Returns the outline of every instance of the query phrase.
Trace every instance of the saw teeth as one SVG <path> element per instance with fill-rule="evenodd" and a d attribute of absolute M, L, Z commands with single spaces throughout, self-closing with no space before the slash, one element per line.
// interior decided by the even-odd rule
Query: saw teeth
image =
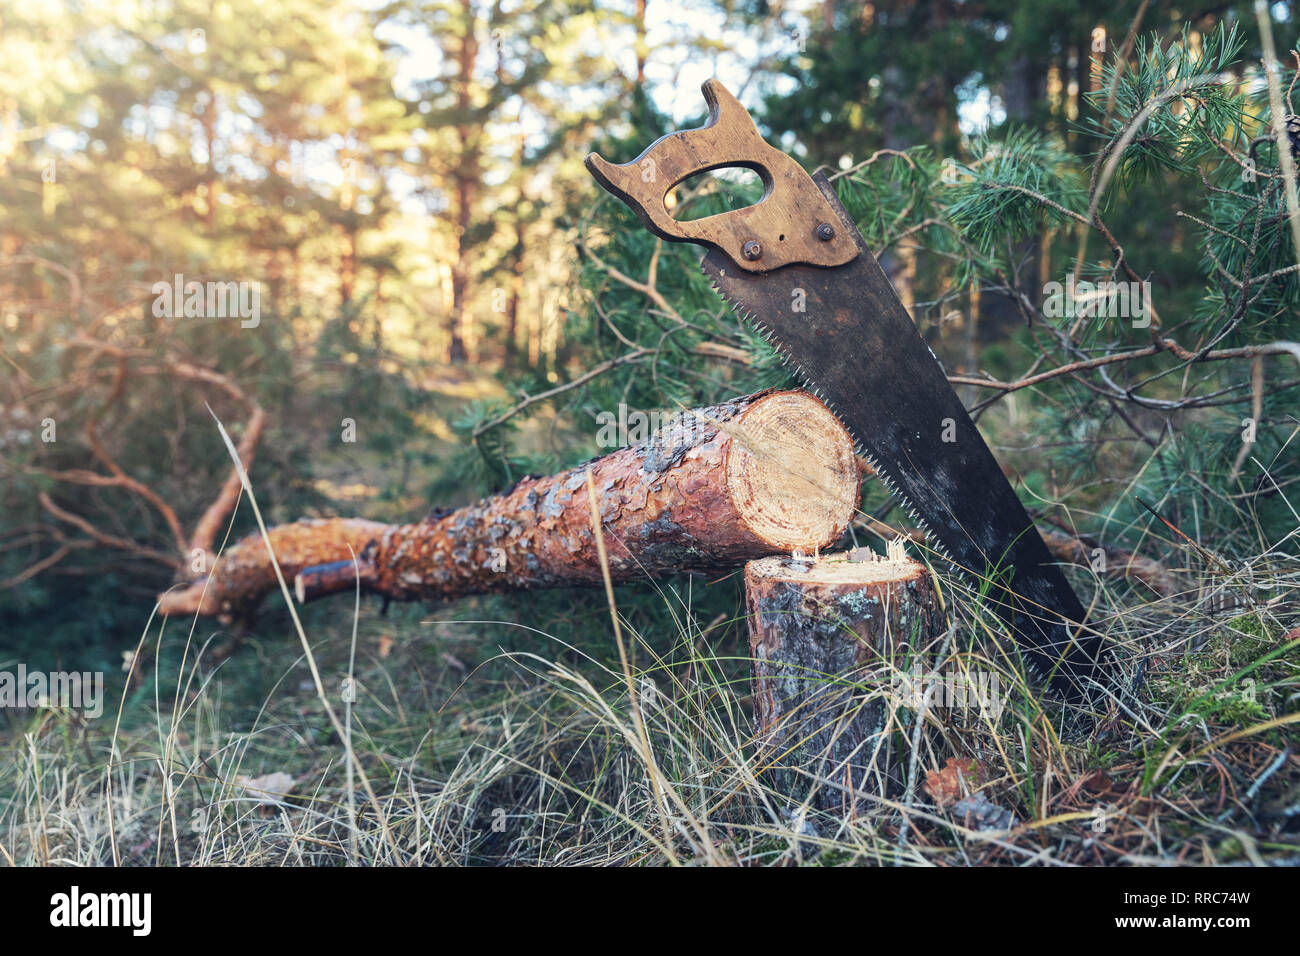
<path fill-rule="evenodd" d="M 785 367 L 794 369 L 806 388 L 819 398 L 842 423 L 844 419 L 834 401 L 825 395 L 821 391 L 756 313 L 735 300 L 720 288 L 709 274 L 701 269 L 715 292 L 743 322 L 747 323 L 757 331 L 781 359 Z M 854 442 L 855 452 L 869 462 L 891 498 L 902 506 L 914 523 L 927 534 L 927 547 L 955 567 L 960 567 L 950 552 L 939 540 L 932 527 L 917 511 L 905 494 L 901 492 L 878 456 L 866 448 L 858 437 L 850 433 Z M 1037 663 L 1034 654 L 1024 654 L 1021 659 L 1029 673 L 1041 683 L 1046 681 L 1046 672 Z"/>
<path fill-rule="evenodd" d="M 794 369 L 806 388 L 822 401 L 842 423 L 844 418 L 833 400 L 823 394 L 819 387 L 773 334 L 764 322 L 754 312 L 735 300 L 720 288 L 708 273 L 704 272 L 712 288 L 736 315 L 756 329 L 781 360 L 784 366 Z M 902 505 L 913 521 L 926 532 L 929 543 L 926 545 L 955 566 L 956 561 L 948 550 L 938 539 L 930 525 L 919 514 L 907 496 L 900 491 L 877 455 L 865 448 L 858 436 L 853 435 L 855 452 L 869 462 L 882 482 L 891 498 Z"/>

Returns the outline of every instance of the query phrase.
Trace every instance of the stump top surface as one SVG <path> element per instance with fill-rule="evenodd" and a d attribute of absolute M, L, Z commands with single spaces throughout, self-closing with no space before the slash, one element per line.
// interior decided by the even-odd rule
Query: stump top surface
<path fill-rule="evenodd" d="M 845 553 L 823 556 L 819 559 L 795 560 L 788 556 L 776 556 L 750 561 L 746 568 L 746 575 L 753 579 L 775 580 L 816 584 L 859 586 L 919 579 L 926 574 L 926 566 L 909 558 L 891 559 L 882 557 L 876 560 L 850 561 Z"/>

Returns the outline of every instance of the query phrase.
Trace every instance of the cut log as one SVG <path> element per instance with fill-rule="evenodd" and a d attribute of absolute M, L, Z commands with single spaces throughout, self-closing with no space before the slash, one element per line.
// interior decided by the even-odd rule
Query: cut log
<path fill-rule="evenodd" d="M 398 600 L 448 599 L 476 593 L 602 583 L 587 501 L 586 472 L 594 474 L 612 578 L 617 582 L 667 573 L 728 571 L 755 557 L 797 550 L 810 552 L 833 543 L 844 533 L 858 503 L 859 479 L 852 441 L 834 415 L 814 395 L 801 391 L 770 391 L 674 416 L 649 438 L 556 476 L 524 479 L 507 492 L 415 524 L 391 525 L 357 519 L 305 520 L 269 530 L 269 540 L 287 580 L 293 580 L 300 601 L 355 588 L 354 552 L 363 590 Z M 265 541 L 253 535 L 224 552 L 210 575 L 159 597 L 163 613 L 237 616 L 250 610 L 277 585 Z"/>
<path fill-rule="evenodd" d="M 924 655 L 945 626 L 926 567 L 904 556 L 901 542 L 891 546 L 889 557 L 865 556 L 865 560 L 850 560 L 844 553 L 807 561 L 775 556 L 749 562 L 745 572 L 755 722 L 759 752 L 776 788 L 795 804 L 844 815 L 863 809 L 866 795 L 886 796 L 897 783 L 887 717 L 915 655 Z M 866 549 L 854 549 L 855 559 Z"/>

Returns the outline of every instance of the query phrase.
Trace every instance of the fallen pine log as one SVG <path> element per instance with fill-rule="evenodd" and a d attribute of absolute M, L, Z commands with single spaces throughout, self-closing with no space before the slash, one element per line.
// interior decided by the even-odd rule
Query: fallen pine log
<path fill-rule="evenodd" d="M 593 473 L 612 577 L 616 582 L 669 573 L 731 570 L 752 558 L 797 550 L 813 552 L 838 540 L 858 506 L 859 476 L 852 440 L 837 419 L 814 395 L 801 391 L 769 391 L 675 416 L 646 439 L 556 476 L 524 479 L 506 492 L 414 524 L 394 525 L 360 519 L 305 520 L 269 529 L 268 539 L 287 581 L 292 579 L 299 601 L 355 589 L 358 573 L 363 590 L 397 600 L 451 599 L 476 593 L 602 583 L 587 499 L 586 472 Z M 249 613 L 277 584 L 266 542 L 255 534 L 223 552 L 208 575 L 159 596 L 160 610 L 166 615 L 201 614 L 231 619 Z"/>

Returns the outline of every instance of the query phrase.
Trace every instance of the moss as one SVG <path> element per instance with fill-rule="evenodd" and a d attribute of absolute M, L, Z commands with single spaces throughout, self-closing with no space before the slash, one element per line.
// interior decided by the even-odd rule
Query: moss
<path fill-rule="evenodd" d="M 1231 836 L 1219 842 L 1215 848 L 1215 855 L 1218 862 L 1223 863 L 1245 858 L 1246 854 L 1240 838 Z"/>
<path fill-rule="evenodd" d="M 1205 708 L 1204 712 L 1225 723 L 1244 727 L 1267 720 L 1271 716 L 1257 698 L 1251 698 L 1242 693 L 1235 693 L 1229 690 L 1225 696 L 1214 699 L 1213 706 Z"/>
<path fill-rule="evenodd" d="M 1276 640 L 1258 613 L 1253 611 L 1222 622 L 1199 650 L 1162 662 L 1161 672 L 1148 678 L 1148 689 L 1154 699 L 1176 707 L 1191 706 L 1196 713 L 1235 720 L 1239 718 L 1257 720 L 1268 716 L 1267 699 L 1270 695 L 1267 684 L 1283 677 L 1290 666 L 1280 661 L 1266 662 L 1230 685 L 1219 687 L 1223 682 L 1257 661 L 1275 647 Z"/>
<path fill-rule="evenodd" d="M 819 867 L 833 867 L 850 865 L 854 863 L 857 858 L 857 854 L 838 848 L 829 848 L 820 853 L 809 865 Z"/>
<path fill-rule="evenodd" d="M 1269 650 L 1273 642 L 1258 612 L 1251 612 L 1235 618 L 1228 622 L 1223 629 L 1223 640 L 1226 645 L 1228 661 L 1234 668 L 1239 669 L 1252 663 Z"/>

